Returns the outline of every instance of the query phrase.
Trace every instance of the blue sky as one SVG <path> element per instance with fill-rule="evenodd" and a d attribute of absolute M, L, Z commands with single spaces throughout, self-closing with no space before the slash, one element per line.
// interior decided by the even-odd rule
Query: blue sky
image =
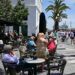
<path fill-rule="evenodd" d="M 66 13 L 68 16 L 68 18 L 66 19 L 62 19 L 61 23 L 60 21 L 60 25 L 61 25 L 66 22 L 66 24 L 70 27 L 68 28 L 75 28 L 75 0 L 65 0 L 66 6 L 67 4 L 70 8 L 70 11 L 69 8 L 66 12 Z M 52 0 L 42 0 L 42 2 L 43 12 L 44 12 L 46 16 L 47 26 L 48 29 L 52 29 L 54 24 L 53 20 L 51 18 L 47 18 L 51 15 L 51 12 L 47 12 L 47 14 L 45 10 L 48 5 L 51 4 L 48 2 Z M 14 2 L 12 2 L 14 6 L 16 4 L 16 0 L 11 0 Z M 71 24 L 71 27 L 70 26 Z"/>
<path fill-rule="evenodd" d="M 65 0 L 66 5 L 67 5 L 71 8 L 67 10 L 66 13 L 68 16 L 68 18 L 66 19 L 62 19 L 61 23 L 60 21 L 60 25 L 61 25 L 66 22 L 66 23 L 69 27 L 70 28 L 75 28 L 75 0 Z M 45 10 L 48 5 L 49 5 L 49 1 L 51 0 L 42 0 L 43 2 L 42 3 L 43 11 L 45 14 L 47 23 L 47 27 L 48 29 L 52 29 L 53 27 L 54 22 L 53 21 L 51 18 L 47 18 L 51 15 L 51 12 L 46 12 Z"/>

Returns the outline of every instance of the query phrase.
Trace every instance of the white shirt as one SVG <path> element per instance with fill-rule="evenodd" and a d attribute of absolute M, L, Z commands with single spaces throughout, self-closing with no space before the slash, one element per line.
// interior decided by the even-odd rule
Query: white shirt
<path fill-rule="evenodd" d="M 3 40 L 0 40 L 0 44 L 3 44 Z"/>

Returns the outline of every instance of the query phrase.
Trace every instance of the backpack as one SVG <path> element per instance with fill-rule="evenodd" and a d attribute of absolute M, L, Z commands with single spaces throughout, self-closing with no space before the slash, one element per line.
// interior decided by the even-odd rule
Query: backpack
<path fill-rule="evenodd" d="M 53 40 L 49 42 L 47 47 L 49 52 L 52 53 L 50 52 L 55 52 L 56 48 L 56 45 L 54 40 Z"/>

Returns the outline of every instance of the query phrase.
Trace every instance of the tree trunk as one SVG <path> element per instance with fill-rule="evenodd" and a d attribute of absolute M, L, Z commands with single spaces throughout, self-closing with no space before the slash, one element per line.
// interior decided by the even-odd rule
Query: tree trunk
<path fill-rule="evenodd" d="M 59 22 L 57 21 L 55 21 L 54 28 L 54 30 L 59 30 Z"/>

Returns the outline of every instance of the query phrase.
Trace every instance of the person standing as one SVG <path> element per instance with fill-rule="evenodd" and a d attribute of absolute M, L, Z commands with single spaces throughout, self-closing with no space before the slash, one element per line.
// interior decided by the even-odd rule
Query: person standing
<path fill-rule="evenodd" d="M 71 30 L 70 34 L 71 44 L 74 44 L 74 34 Z"/>

